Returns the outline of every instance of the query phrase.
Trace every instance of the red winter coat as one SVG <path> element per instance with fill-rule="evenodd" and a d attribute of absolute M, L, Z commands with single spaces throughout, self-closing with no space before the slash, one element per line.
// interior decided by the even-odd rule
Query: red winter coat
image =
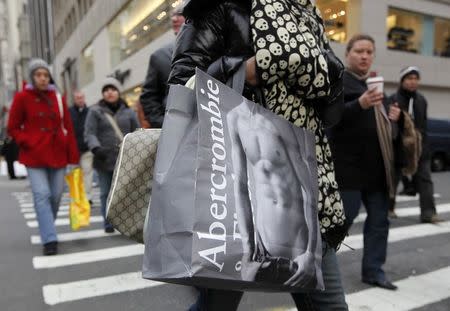
<path fill-rule="evenodd" d="M 16 94 L 11 107 L 8 124 L 8 132 L 14 139 L 20 148 L 19 155 L 19 161 L 26 166 L 38 168 L 43 167 L 58 168 L 62 168 L 69 164 L 78 164 L 79 157 L 71 119 L 65 102 L 63 99 L 63 107 L 64 113 L 62 122 L 55 91 L 52 90 L 46 91 L 41 95 L 35 90 L 31 89 L 27 89 Z M 67 132 L 65 136 L 62 128 L 63 126 Z"/>

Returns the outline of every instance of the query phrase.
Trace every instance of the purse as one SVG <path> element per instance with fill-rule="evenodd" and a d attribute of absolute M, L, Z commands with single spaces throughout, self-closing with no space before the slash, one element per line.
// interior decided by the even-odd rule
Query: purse
<path fill-rule="evenodd" d="M 136 242 L 143 243 L 143 236 L 145 219 L 148 213 L 152 188 L 153 170 L 158 142 L 161 130 L 159 129 L 140 129 L 123 137 L 117 161 L 114 170 L 111 188 L 107 200 L 107 219 L 112 225 L 116 229 L 121 233 Z M 112 117 L 107 117 L 119 138 L 120 129 L 115 121 Z"/>

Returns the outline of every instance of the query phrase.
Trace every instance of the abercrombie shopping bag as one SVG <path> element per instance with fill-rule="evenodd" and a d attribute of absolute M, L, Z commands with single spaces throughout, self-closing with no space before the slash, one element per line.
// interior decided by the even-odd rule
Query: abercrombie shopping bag
<path fill-rule="evenodd" d="M 172 87 L 169 93 L 168 108 L 159 144 L 155 167 L 152 199 L 146 234 L 143 277 L 154 280 L 216 288 L 241 290 L 294 291 L 310 289 L 323 289 L 321 265 L 321 242 L 317 211 L 318 189 L 314 134 L 293 124 L 245 98 L 239 93 L 201 71 L 196 70 L 195 92 L 183 86 Z M 243 78 L 233 80 L 233 87 L 239 91 L 243 88 L 234 84 Z M 242 69 L 237 75 L 243 75 Z"/>

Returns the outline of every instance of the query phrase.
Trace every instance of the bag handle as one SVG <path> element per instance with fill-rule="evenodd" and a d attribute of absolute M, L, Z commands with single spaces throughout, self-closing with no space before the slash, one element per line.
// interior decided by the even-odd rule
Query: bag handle
<path fill-rule="evenodd" d="M 64 125 L 64 109 L 61 94 L 58 92 L 56 92 L 56 96 L 58 105 L 58 107 L 60 114 L 61 122 L 61 126 L 63 133 L 66 137 L 67 133 L 67 131 Z"/>
<path fill-rule="evenodd" d="M 115 119 L 109 114 L 105 112 L 104 114 L 106 118 L 112 127 L 114 131 L 116 136 L 119 140 L 121 142 L 123 141 L 124 137 L 124 136 L 117 123 Z"/>
<path fill-rule="evenodd" d="M 233 89 L 233 90 L 242 95 L 244 88 L 245 83 L 246 67 L 246 60 L 244 60 L 232 77 L 230 77 L 226 84 Z"/>

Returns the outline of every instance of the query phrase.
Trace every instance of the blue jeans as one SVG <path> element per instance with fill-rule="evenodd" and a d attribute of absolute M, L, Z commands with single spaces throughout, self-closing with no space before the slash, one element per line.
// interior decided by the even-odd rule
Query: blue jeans
<path fill-rule="evenodd" d="M 385 274 L 382 267 L 386 260 L 389 225 L 388 215 L 389 203 L 389 199 L 387 193 L 381 192 L 353 191 L 341 191 L 347 222 L 351 225 L 358 214 L 362 202 L 367 210 L 367 217 L 364 224 L 364 245 L 362 269 L 362 279 L 370 281 L 385 281 Z"/>
<path fill-rule="evenodd" d="M 59 209 L 59 206 L 64 186 L 64 182 L 65 168 L 58 169 L 48 168 L 35 168 L 27 167 L 27 171 L 33 195 L 34 207 L 36 212 L 42 244 L 57 241 L 57 235 L 54 223 Z"/>
<path fill-rule="evenodd" d="M 108 195 L 110 190 L 113 176 L 113 171 L 105 171 L 97 170 L 98 174 L 100 191 L 101 210 L 104 220 L 104 228 L 112 228 L 112 226 L 106 219 L 106 207 Z"/>
<path fill-rule="evenodd" d="M 323 250 L 322 267 L 325 289 L 324 291 L 314 291 L 298 293 L 290 293 L 298 310 L 307 311 L 347 311 L 348 307 L 345 301 L 344 291 L 342 286 L 340 274 L 335 250 L 330 247 L 329 248 L 323 240 Z M 200 294 L 196 303 L 190 307 L 189 311 L 228 311 L 237 310 L 238 306 L 244 292 L 236 291 L 231 291 L 211 289 L 200 289 Z"/>

